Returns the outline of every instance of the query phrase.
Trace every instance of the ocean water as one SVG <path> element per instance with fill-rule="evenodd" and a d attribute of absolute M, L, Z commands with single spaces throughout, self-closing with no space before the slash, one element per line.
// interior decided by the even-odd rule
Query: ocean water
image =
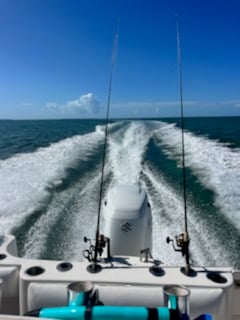
<path fill-rule="evenodd" d="M 86 247 L 83 241 L 84 236 L 94 238 L 96 228 L 101 166 L 104 137 L 104 121 L 96 120 L 75 120 L 5 121 L 1 120 L 0 125 L 0 234 L 9 233 L 16 235 L 19 254 L 23 257 L 83 261 L 82 252 Z M 240 117 L 230 118 L 185 118 L 185 137 L 188 221 L 191 240 L 190 248 L 193 265 L 218 266 L 231 266 L 240 269 Z M 109 125 L 109 135 L 107 148 L 104 181 L 104 195 L 110 187 L 120 183 L 125 184 L 140 182 L 147 192 L 152 209 L 153 221 L 153 256 L 170 265 L 176 265 L 184 263 L 181 254 L 174 252 L 171 246 L 166 243 L 166 236 L 172 237 L 184 231 L 181 155 L 181 133 L 178 119 L 161 119 L 145 120 L 112 121 Z"/>

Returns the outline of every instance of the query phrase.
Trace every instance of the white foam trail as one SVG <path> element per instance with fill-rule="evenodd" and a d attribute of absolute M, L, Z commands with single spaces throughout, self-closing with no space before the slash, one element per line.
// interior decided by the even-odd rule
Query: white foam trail
<path fill-rule="evenodd" d="M 149 168 L 145 168 L 144 173 L 147 177 L 151 185 L 145 185 L 145 189 L 148 195 L 152 210 L 153 244 L 153 256 L 170 265 L 175 265 L 182 262 L 181 256 L 177 255 L 171 254 L 171 248 L 166 244 L 166 240 L 167 236 L 173 236 L 173 227 L 174 228 L 174 235 L 181 232 L 182 219 L 181 218 L 182 207 L 180 203 L 176 198 L 175 193 L 169 187 L 162 178 L 158 176 L 156 172 Z"/>
<path fill-rule="evenodd" d="M 52 186 L 60 185 L 62 180 L 66 175 L 66 169 L 73 168 L 82 160 L 86 160 L 97 147 L 99 142 L 103 139 L 103 135 L 98 132 L 94 132 L 85 135 L 68 138 L 56 143 L 51 144 L 48 148 L 40 148 L 33 153 L 19 154 L 9 159 L 0 161 L 0 216 L 1 222 L 0 233 L 9 232 L 12 227 L 17 225 L 28 215 L 36 210 L 48 199 L 49 195 L 47 189 Z"/>
<path fill-rule="evenodd" d="M 147 144 L 154 131 L 154 125 L 151 130 L 144 122 L 138 121 L 134 121 L 136 122 L 131 122 L 128 126 L 121 129 L 111 136 L 110 135 L 109 146 L 108 162 L 112 169 L 113 174 L 115 183 L 120 184 L 131 184 L 139 182 L 140 175 L 142 168 L 142 162 L 144 153 L 146 149 Z"/>
<path fill-rule="evenodd" d="M 119 121 L 112 123 L 108 123 L 107 126 L 108 126 L 108 130 L 110 131 L 116 128 L 120 128 L 122 126 L 123 122 Z M 101 134 L 105 134 L 105 132 L 106 124 L 102 124 L 104 125 L 97 125 L 96 128 L 96 132 Z"/>
<path fill-rule="evenodd" d="M 229 220 L 240 228 L 240 218 L 239 214 L 240 210 L 240 149 L 231 149 L 225 145 L 217 141 L 207 139 L 206 137 L 196 136 L 189 132 L 185 132 L 185 139 L 186 161 L 186 166 L 191 168 L 198 177 L 202 184 L 214 191 L 216 196 L 215 205 L 220 208 Z M 157 137 L 161 147 L 166 147 L 162 150 L 171 157 L 178 159 L 180 164 L 181 150 L 181 137 L 180 130 L 173 125 L 162 125 L 158 131 Z"/>
<path fill-rule="evenodd" d="M 54 249 L 53 256 L 61 252 L 64 259 L 78 260 L 82 260 L 83 236 L 87 235 L 88 237 L 93 238 L 97 219 L 97 211 L 98 191 L 100 176 L 100 169 L 99 173 L 93 172 L 80 182 L 58 194 L 56 198 L 54 198 L 48 209 L 32 227 L 28 230 L 27 239 L 24 245 L 25 257 L 28 258 L 38 258 L 41 256 L 48 246 L 49 237 L 51 236 L 51 232 L 55 233 L 58 231 L 52 228 L 60 218 L 64 223 L 65 228 L 63 236 L 64 240 L 54 244 Z M 69 203 L 71 203 L 70 208 Z"/>
<path fill-rule="evenodd" d="M 184 231 L 184 222 L 183 201 L 182 196 L 177 193 L 156 170 L 145 166 L 144 171 L 148 181 L 145 185 L 150 201 L 152 209 L 153 223 L 153 253 L 154 257 L 159 259 L 169 265 L 176 265 L 183 264 L 184 261 L 180 253 L 175 252 L 170 245 L 166 243 L 166 239 L 169 235 L 172 238 Z M 216 248 L 221 248 L 221 244 L 218 239 L 213 238 L 212 231 L 208 229 L 206 222 L 202 220 L 197 208 L 188 203 L 188 223 L 191 240 L 190 244 L 191 256 L 195 265 L 203 265 L 207 266 L 224 264 L 228 266 L 228 253 L 221 250 L 216 250 Z M 208 252 L 215 252 L 212 255 Z"/>

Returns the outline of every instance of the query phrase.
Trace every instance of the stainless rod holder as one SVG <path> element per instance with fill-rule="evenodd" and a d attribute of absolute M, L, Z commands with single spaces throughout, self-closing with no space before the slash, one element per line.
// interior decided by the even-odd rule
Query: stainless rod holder
<path fill-rule="evenodd" d="M 183 286 L 177 285 L 166 285 L 168 286 L 164 286 L 163 290 L 164 300 L 164 306 L 177 311 L 179 315 L 179 318 L 183 320 L 189 320 L 190 318 L 190 311 L 189 302 L 190 290 Z"/>
<path fill-rule="evenodd" d="M 85 306 L 89 305 L 90 300 L 92 292 L 94 287 L 93 284 L 89 281 L 84 281 L 80 282 L 74 282 L 69 284 L 67 288 L 68 288 L 68 305 L 71 306 Z"/>

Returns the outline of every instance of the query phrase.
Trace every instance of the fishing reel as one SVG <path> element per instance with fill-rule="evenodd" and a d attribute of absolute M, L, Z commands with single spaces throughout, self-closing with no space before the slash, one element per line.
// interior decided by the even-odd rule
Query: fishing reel
<path fill-rule="evenodd" d="M 90 262 L 92 262 L 94 258 L 95 247 L 92 243 L 90 238 L 87 238 L 86 235 L 83 239 L 84 242 L 87 243 L 89 242 L 89 249 L 85 249 L 83 252 L 83 254 L 84 258 L 85 258 Z"/>
<path fill-rule="evenodd" d="M 175 235 L 175 240 L 176 244 L 175 246 L 174 240 L 169 237 L 166 238 L 166 242 L 169 244 L 171 242 L 172 242 L 172 246 L 174 250 L 174 251 L 183 253 L 182 254 L 182 256 L 185 256 L 188 250 L 190 240 L 187 233 L 185 232 L 186 233 L 182 233 L 176 236 Z"/>
<path fill-rule="evenodd" d="M 190 259 L 189 248 L 190 240 L 188 232 L 185 232 L 175 236 L 175 242 L 174 244 L 174 240 L 169 237 L 166 238 L 166 242 L 168 243 L 172 242 L 172 246 L 175 252 L 181 252 L 183 257 L 185 257 L 185 262 L 186 262 L 185 266 L 181 268 L 181 272 L 187 276 L 194 277 L 197 275 L 196 271 L 191 268 L 190 265 Z"/>
<path fill-rule="evenodd" d="M 97 256 L 98 254 L 101 258 L 102 256 L 102 255 L 106 246 L 107 246 L 107 259 L 110 259 L 111 255 L 110 254 L 110 239 L 101 234 L 98 238 L 98 240 L 95 245 L 92 244 L 92 240 L 90 238 L 84 237 L 83 240 L 85 243 L 89 243 L 89 249 L 85 249 L 83 252 L 83 256 L 90 262 L 93 262 L 95 259 L 96 254 L 95 251 L 97 251 Z M 97 244 L 97 248 L 96 246 Z"/>

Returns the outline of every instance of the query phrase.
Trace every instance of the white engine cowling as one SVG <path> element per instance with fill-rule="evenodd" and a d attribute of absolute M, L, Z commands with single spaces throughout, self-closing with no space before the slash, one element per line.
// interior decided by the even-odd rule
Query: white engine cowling
<path fill-rule="evenodd" d="M 152 223 L 151 208 L 146 194 L 139 184 L 133 185 L 120 185 L 110 189 L 105 202 L 104 213 L 104 235 L 110 239 L 111 249 L 111 255 L 121 255 L 140 256 L 140 251 L 147 248 L 152 249 Z"/>

